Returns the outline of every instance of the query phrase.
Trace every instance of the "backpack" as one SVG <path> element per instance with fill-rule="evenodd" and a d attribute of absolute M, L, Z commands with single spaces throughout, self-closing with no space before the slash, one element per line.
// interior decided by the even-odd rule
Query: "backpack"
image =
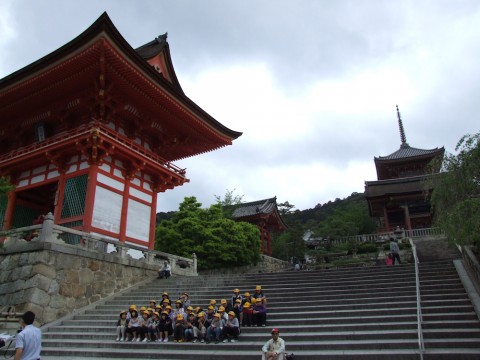
<path fill-rule="evenodd" d="M 294 354 L 292 353 L 288 353 L 290 354 L 285 354 L 285 359 L 288 360 L 294 360 Z"/>

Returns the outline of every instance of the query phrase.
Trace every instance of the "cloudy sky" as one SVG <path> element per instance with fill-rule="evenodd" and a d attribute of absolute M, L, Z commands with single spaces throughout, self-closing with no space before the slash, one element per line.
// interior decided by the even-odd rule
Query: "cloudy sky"
<path fill-rule="evenodd" d="M 81 33 L 106 11 L 124 38 L 135 48 L 167 32 L 174 66 L 183 89 L 190 98 L 224 125 L 243 134 L 233 145 L 214 152 L 178 162 L 178 166 L 186 169 L 191 183 L 159 195 L 158 211 L 176 210 L 185 196 L 195 196 L 206 206 L 215 201 L 214 195 L 224 195 L 228 188 L 250 201 L 276 196 L 279 202 L 289 201 L 299 209 L 305 209 L 364 190 L 364 180 L 376 180 L 373 156 L 384 156 L 398 150 L 400 142 L 395 106 L 399 105 L 408 143 L 413 147 L 428 149 L 444 146 L 451 153 L 462 135 L 479 131 L 478 101 L 480 92 L 480 2 L 476 0 L 371 0 L 201 0 L 77 0 L 0 0 L 0 79 L 62 46 Z"/>

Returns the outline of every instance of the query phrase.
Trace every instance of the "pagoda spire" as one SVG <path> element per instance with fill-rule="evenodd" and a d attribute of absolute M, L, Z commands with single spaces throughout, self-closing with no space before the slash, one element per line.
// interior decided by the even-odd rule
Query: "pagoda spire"
<path fill-rule="evenodd" d="M 407 143 L 404 129 L 403 124 L 400 113 L 398 105 L 396 105 L 397 114 L 399 129 L 401 140 L 401 147 L 409 147 L 408 143 Z"/>

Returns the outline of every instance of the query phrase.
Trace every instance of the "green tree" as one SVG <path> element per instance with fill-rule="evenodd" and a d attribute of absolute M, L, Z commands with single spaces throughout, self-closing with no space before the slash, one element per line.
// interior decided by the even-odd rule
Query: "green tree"
<path fill-rule="evenodd" d="M 241 202 L 242 204 L 244 195 L 241 195 L 235 194 L 236 189 L 234 188 L 233 190 L 229 190 L 227 189 L 225 194 L 222 200 L 222 197 L 218 195 L 214 195 L 215 198 L 217 202 L 223 209 L 224 215 L 228 218 L 232 218 L 232 215 L 235 210 L 238 206 Z"/>
<path fill-rule="evenodd" d="M 156 250 L 162 251 L 182 256 L 188 257 L 195 252 L 197 256 L 199 269 L 208 269 L 246 265 L 258 262 L 260 258 L 260 236 L 257 227 L 248 223 L 235 221 L 225 217 L 222 208 L 222 204 L 215 204 L 206 209 L 202 209 L 200 204 L 195 197 L 186 197 L 179 207 L 179 211 L 169 220 L 162 220 L 156 229 L 156 241 L 155 246 Z"/>
<path fill-rule="evenodd" d="M 437 175 L 434 169 L 438 169 L 438 164 L 432 164 L 432 175 L 427 182 L 426 188 L 433 188 L 431 202 L 434 214 L 434 224 L 442 229 L 452 241 L 461 244 L 471 244 L 476 246 L 478 251 L 480 244 L 480 132 L 473 135 L 466 135 L 461 138 L 456 147 L 457 155 L 449 154 L 445 155 L 441 165 L 441 172 Z"/>
<path fill-rule="evenodd" d="M 272 242 L 272 256 L 281 259 L 288 260 L 292 257 L 296 257 L 299 259 L 303 259 L 306 250 L 305 243 L 303 239 L 304 230 L 302 224 L 299 222 L 294 222 L 289 224 L 288 230 L 279 234 L 275 235 Z"/>
<path fill-rule="evenodd" d="M 4 195 L 8 193 L 9 191 L 13 189 L 13 187 L 10 183 L 9 179 L 5 177 L 0 177 L 0 195 Z"/>
<path fill-rule="evenodd" d="M 227 189 L 225 194 L 222 200 L 222 197 L 218 195 L 214 195 L 215 199 L 216 199 L 217 203 L 224 207 L 227 206 L 237 205 L 242 203 L 244 195 L 241 195 L 235 194 L 236 189 L 234 188 L 233 190 L 229 190 Z"/>
<path fill-rule="evenodd" d="M 291 205 L 287 200 L 286 202 L 280 203 L 277 205 L 279 212 L 281 215 L 285 215 L 291 213 L 295 207 L 292 203 Z"/>

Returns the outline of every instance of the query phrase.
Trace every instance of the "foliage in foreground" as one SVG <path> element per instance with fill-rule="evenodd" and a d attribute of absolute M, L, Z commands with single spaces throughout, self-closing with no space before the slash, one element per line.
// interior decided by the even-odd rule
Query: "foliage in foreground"
<path fill-rule="evenodd" d="M 221 204 L 215 204 L 206 209 L 201 208 L 202 204 L 194 197 L 185 197 L 184 201 L 179 205 L 179 210 L 168 220 L 162 220 L 156 229 L 156 236 L 155 249 L 161 251 L 181 256 L 190 257 L 192 253 L 196 253 L 198 261 L 198 270 L 217 268 L 231 267 L 254 264 L 260 260 L 260 237 L 258 229 L 254 225 L 244 222 L 239 222 L 226 218 L 223 213 Z"/>
<path fill-rule="evenodd" d="M 458 143 L 456 147 L 457 155 L 446 154 L 443 160 L 441 173 L 432 177 L 427 185 L 433 187 L 431 202 L 434 212 L 434 223 L 446 233 L 449 239 L 459 244 L 476 245 L 478 250 L 480 242 L 480 132 L 473 135 L 465 135 Z"/>

